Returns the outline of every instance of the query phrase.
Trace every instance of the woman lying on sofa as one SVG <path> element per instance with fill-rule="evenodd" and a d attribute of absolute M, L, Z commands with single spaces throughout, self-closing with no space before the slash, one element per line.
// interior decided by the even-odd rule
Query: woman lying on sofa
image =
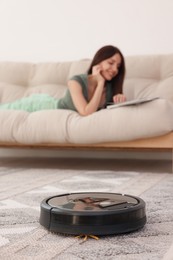
<path fill-rule="evenodd" d="M 4 104 L 0 104 L 0 109 L 11 109 L 22 110 L 30 112 L 33 112 L 41 110 L 54 109 L 68 109 L 76 111 L 82 116 L 86 116 L 95 112 L 100 109 L 105 108 L 106 104 L 110 102 L 124 102 L 126 99 L 122 93 L 122 89 L 125 73 L 125 65 L 124 58 L 122 54 L 118 48 L 110 45 L 105 46 L 98 50 L 94 57 L 88 70 L 88 73 L 74 76 L 68 81 L 68 88 L 64 97 L 60 99 L 56 99 L 52 97 L 47 94 L 32 94 L 31 96 L 23 98 L 12 103 Z"/>

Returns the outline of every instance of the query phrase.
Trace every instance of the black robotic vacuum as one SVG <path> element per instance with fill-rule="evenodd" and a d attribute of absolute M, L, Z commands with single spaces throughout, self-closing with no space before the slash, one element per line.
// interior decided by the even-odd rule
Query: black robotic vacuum
<path fill-rule="evenodd" d="M 146 221 L 145 202 L 141 198 L 117 193 L 88 192 L 83 193 L 72 193 L 59 195 L 47 198 L 41 202 L 40 224 L 52 232 L 77 235 L 83 234 L 88 235 L 103 235 L 124 233 L 134 231 L 141 228 L 145 225 Z"/>

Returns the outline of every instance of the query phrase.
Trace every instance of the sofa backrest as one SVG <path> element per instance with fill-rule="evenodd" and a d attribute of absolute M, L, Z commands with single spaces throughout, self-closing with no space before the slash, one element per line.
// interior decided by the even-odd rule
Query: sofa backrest
<path fill-rule="evenodd" d="M 63 96 L 64 93 L 67 87 L 67 81 L 74 75 L 86 72 L 91 60 L 87 59 L 78 61 L 64 62 L 26 63 L 22 62 L 0 62 L 0 102 L 6 103 L 22 97 L 30 95 L 32 93 L 48 93 L 57 98 Z M 173 54 L 168 55 L 147 55 L 129 56 L 125 57 L 126 69 L 126 75 L 124 85 L 124 92 L 128 100 L 136 98 L 159 96 L 173 101 Z"/>
<path fill-rule="evenodd" d="M 130 56 L 126 58 L 126 64 L 127 70 L 126 77 L 124 85 L 124 90 L 129 99 L 136 98 L 155 96 L 160 96 L 158 97 L 169 99 L 173 102 L 173 54 L 168 54 L 166 55 L 152 55 Z"/>

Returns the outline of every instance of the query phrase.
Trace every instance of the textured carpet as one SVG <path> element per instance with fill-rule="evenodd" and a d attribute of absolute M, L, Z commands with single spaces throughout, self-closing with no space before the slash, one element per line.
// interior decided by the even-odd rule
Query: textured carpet
<path fill-rule="evenodd" d="M 173 252 L 172 248 L 173 240 L 173 174 L 167 173 L 157 173 L 130 171 L 99 170 L 69 169 L 59 169 L 55 167 L 35 167 L 30 165 L 31 169 L 19 164 L 15 166 L 9 164 L 5 165 L 0 164 L 0 259 L 15 260 L 25 259 L 26 260 L 46 259 L 65 260 L 79 260 L 84 259 L 88 260 L 103 259 L 114 260 L 157 260 L 162 259 L 169 260 L 173 259 Z M 40 207 L 40 203 L 44 198 L 58 194 L 69 192 L 78 192 L 81 191 L 94 191 L 117 192 L 139 196 L 146 202 L 147 212 L 147 223 L 144 228 L 128 234 L 107 236 L 102 236 L 98 241 L 90 238 L 85 242 L 72 236 L 50 233 L 39 224 Z"/>

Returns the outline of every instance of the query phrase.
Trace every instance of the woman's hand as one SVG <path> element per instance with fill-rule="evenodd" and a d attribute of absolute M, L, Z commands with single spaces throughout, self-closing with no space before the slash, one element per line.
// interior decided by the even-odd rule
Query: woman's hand
<path fill-rule="evenodd" d="M 93 66 L 92 70 L 92 74 L 95 78 L 97 82 L 97 83 L 101 83 L 104 84 L 105 82 L 105 80 L 101 74 L 101 66 L 100 65 L 97 65 Z"/>
<path fill-rule="evenodd" d="M 127 101 L 126 100 L 126 98 L 124 94 L 118 94 L 113 96 L 113 102 L 115 103 L 119 103 Z"/>

